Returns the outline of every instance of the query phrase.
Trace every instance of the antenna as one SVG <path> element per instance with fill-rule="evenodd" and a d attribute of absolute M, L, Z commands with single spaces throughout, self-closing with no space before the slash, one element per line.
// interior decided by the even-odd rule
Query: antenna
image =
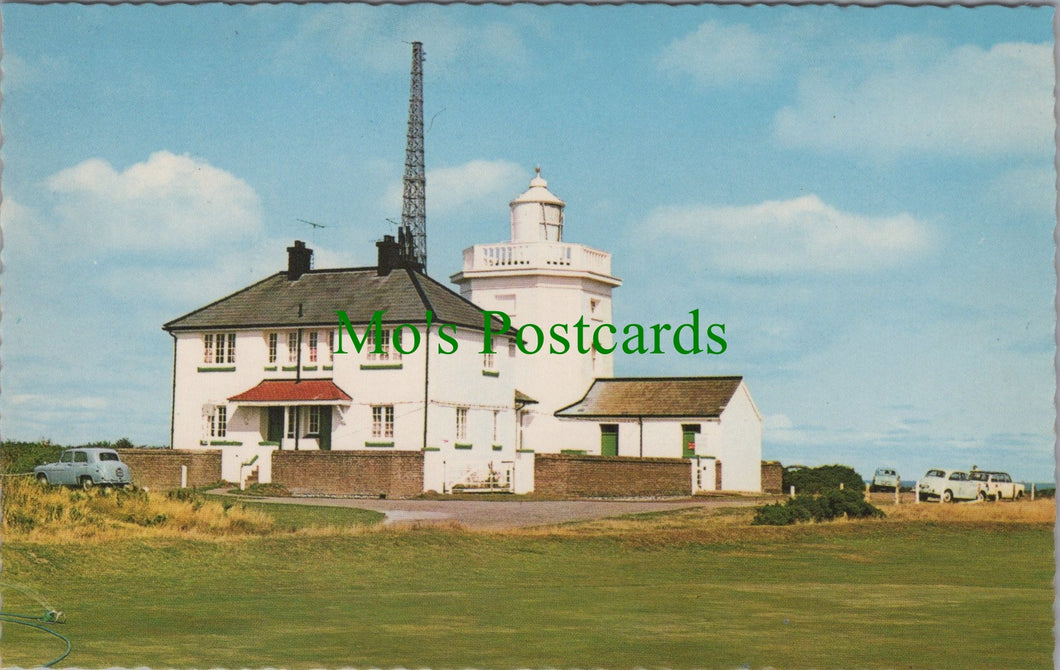
<path fill-rule="evenodd" d="M 419 264 L 426 272 L 426 224 L 425 179 L 423 101 L 423 64 L 424 56 L 421 42 L 413 42 L 410 95 L 405 170 L 403 184 L 402 226 L 406 233 L 402 247 L 402 255 L 407 259 Z"/>

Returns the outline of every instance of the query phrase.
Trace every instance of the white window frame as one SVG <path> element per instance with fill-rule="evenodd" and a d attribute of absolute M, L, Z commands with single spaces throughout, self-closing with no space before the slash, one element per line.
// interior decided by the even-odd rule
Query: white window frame
<path fill-rule="evenodd" d="M 320 435 L 322 406 L 314 405 L 309 407 L 307 422 L 307 436 L 316 436 Z"/>
<path fill-rule="evenodd" d="M 213 339 L 214 337 L 212 333 L 205 333 L 203 336 L 204 351 L 203 356 L 203 363 L 209 364 L 213 364 Z"/>
<path fill-rule="evenodd" d="M 267 349 L 268 363 L 273 364 L 277 362 L 278 352 L 278 333 L 274 332 L 268 333 L 266 338 L 267 344 Z"/>
<path fill-rule="evenodd" d="M 372 438 L 393 438 L 394 434 L 394 405 L 380 405 L 378 406 L 372 406 Z"/>
<path fill-rule="evenodd" d="M 288 364 L 296 364 L 298 359 L 298 332 L 288 332 L 287 337 Z"/>
<path fill-rule="evenodd" d="M 310 364 L 317 362 L 318 354 L 318 346 L 319 334 L 315 331 L 311 331 L 309 334 L 309 341 L 308 343 L 309 351 L 308 355 Z"/>
<path fill-rule="evenodd" d="M 493 353 L 484 353 L 483 356 L 483 369 L 492 371 L 496 369 L 495 354 Z"/>
<path fill-rule="evenodd" d="M 458 440 L 462 440 L 467 439 L 468 429 L 468 407 L 457 407 L 456 412 L 455 437 Z"/>
<path fill-rule="evenodd" d="M 375 328 L 369 327 L 366 340 L 367 360 L 379 361 L 396 360 L 401 360 L 401 353 L 394 347 L 392 347 L 392 331 L 389 329 L 381 329 L 380 334 L 382 338 L 381 353 L 375 353 Z M 394 337 L 400 338 L 400 331 Z"/>
<path fill-rule="evenodd" d="M 297 435 L 296 408 L 295 406 L 288 406 L 286 409 L 286 437 L 293 440 Z"/>
<path fill-rule="evenodd" d="M 207 429 L 208 437 L 213 438 L 225 438 L 227 435 L 227 407 L 224 405 L 216 405 L 208 415 L 207 420 Z"/>

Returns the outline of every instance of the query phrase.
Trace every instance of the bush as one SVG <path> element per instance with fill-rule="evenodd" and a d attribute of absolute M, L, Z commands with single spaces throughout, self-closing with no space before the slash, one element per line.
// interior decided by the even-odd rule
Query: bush
<path fill-rule="evenodd" d="M 802 521 L 827 521 L 839 518 L 881 518 L 885 516 L 883 511 L 867 502 L 860 490 L 849 490 L 831 489 L 819 495 L 802 494 L 797 495 L 783 503 L 770 504 L 758 508 L 752 521 L 752 525 L 788 525 Z"/>
<path fill-rule="evenodd" d="M 848 466 L 840 465 L 830 465 L 815 467 L 809 467 L 796 465 L 785 468 L 782 477 L 782 485 L 785 492 L 789 491 L 791 486 L 795 487 L 796 493 L 805 494 L 821 493 L 831 489 L 839 489 L 842 483 L 846 489 L 861 491 L 865 485 L 861 475 Z"/>
<path fill-rule="evenodd" d="M 42 440 L 38 442 L 20 442 L 4 441 L 0 447 L 0 471 L 6 474 L 30 473 L 35 466 L 57 461 L 64 447 L 52 443 L 48 440 Z"/>

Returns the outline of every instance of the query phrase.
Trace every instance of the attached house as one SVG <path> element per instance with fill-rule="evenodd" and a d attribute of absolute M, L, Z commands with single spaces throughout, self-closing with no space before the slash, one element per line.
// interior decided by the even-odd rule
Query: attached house
<path fill-rule="evenodd" d="M 595 380 L 582 399 L 557 411 L 554 415 L 565 422 L 583 426 L 590 422 L 598 427 L 599 444 L 589 446 L 589 452 L 607 456 L 665 457 L 710 460 L 699 464 L 699 489 L 761 491 L 761 464 L 762 418 L 741 376 L 714 377 L 616 378 Z"/>
<path fill-rule="evenodd" d="M 495 355 L 482 355 L 483 314 L 477 307 L 415 268 L 393 263 L 395 242 L 389 235 L 379 245 L 378 267 L 311 270 L 311 252 L 301 241 L 288 248 L 288 269 L 163 325 L 174 340 L 172 420 L 172 447 L 179 449 L 258 447 L 285 450 L 407 450 L 441 452 L 450 464 L 513 459 L 516 447 L 515 419 L 514 352 L 507 338 L 498 338 Z M 372 320 L 381 310 L 379 343 Z M 448 324 L 444 335 L 456 344 L 438 336 L 441 324 Z M 246 448 L 247 455 L 264 451 Z"/>

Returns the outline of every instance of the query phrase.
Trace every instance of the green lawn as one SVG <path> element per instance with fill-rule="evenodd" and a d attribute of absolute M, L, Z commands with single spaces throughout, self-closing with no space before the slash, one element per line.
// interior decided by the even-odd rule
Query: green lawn
<path fill-rule="evenodd" d="M 25 587 L 67 615 L 68 623 L 57 628 L 73 641 L 73 652 L 62 665 L 84 667 L 350 667 L 511 668 L 520 667 L 671 668 L 806 667 L 1052 668 L 1053 539 L 1051 527 L 1018 525 L 983 528 L 922 522 L 896 523 L 863 522 L 770 529 L 748 527 L 726 540 L 709 543 L 631 541 L 621 536 L 544 537 L 421 530 L 219 541 L 136 540 L 94 545 L 3 544 L 4 611 L 36 613 L 42 606 L 13 586 Z M 55 658 L 63 647 L 39 632 L 3 626 L 3 664 L 28 666 Z"/>

